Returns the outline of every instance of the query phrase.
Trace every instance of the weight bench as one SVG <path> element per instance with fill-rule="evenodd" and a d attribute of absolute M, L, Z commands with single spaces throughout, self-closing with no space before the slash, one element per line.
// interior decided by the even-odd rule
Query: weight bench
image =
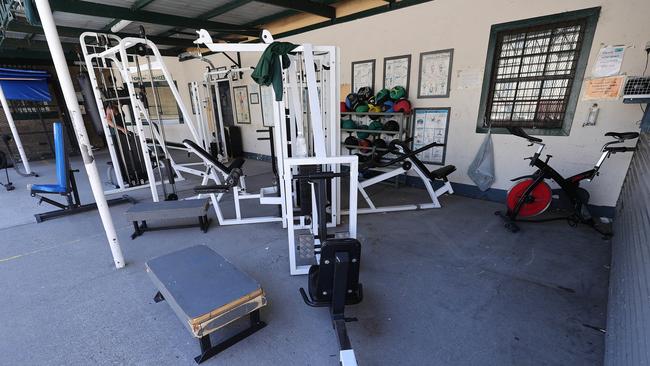
<path fill-rule="evenodd" d="M 55 160 L 57 184 L 34 184 L 29 186 L 31 196 L 39 198 L 38 204 L 45 202 L 60 209 L 44 213 L 35 214 L 36 221 L 39 223 L 46 220 L 62 216 L 96 209 L 96 203 L 85 204 L 81 204 L 74 174 L 79 171 L 70 168 L 69 162 L 66 150 L 65 134 L 61 122 L 55 122 L 53 125 L 55 152 Z M 129 202 L 133 203 L 136 201 L 127 195 L 121 197 L 107 200 L 107 204 L 110 205 Z M 43 195 L 59 195 L 65 197 L 66 203 L 59 202 Z"/>
<path fill-rule="evenodd" d="M 158 292 L 153 299 L 156 303 L 166 300 L 174 312 L 192 335 L 199 339 L 201 354 L 195 358 L 196 363 L 201 363 L 254 333 L 267 325 L 260 319 L 259 309 L 267 304 L 265 294 L 259 283 L 241 271 L 207 246 L 201 245 L 191 247 L 155 258 L 146 263 L 146 269 Z M 218 344 L 212 345 L 210 334 L 241 318 L 249 316 L 250 323 L 249 327 L 222 341 Z"/>
<path fill-rule="evenodd" d="M 209 205 L 209 199 L 193 199 L 173 201 L 167 201 L 140 203 L 134 205 L 127 210 L 125 214 L 127 219 L 133 222 L 134 232 L 131 236 L 132 240 L 141 235 L 146 231 L 192 227 L 198 226 L 204 233 L 207 231 L 211 221 L 207 216 L 207 212 Z M 147 220 L 183 219 L 192 218 L 198 218 L 198 224 L 170 225 L 155 227 L 148 227 Z"/>

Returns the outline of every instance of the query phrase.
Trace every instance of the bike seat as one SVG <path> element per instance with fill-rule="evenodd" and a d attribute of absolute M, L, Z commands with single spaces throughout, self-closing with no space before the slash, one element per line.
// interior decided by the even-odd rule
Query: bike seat
<path fill-rule="evenodd" d="M 608 132 L 604 135 L 608 137 L 613 137 L 620 140 L 625 140 L 634 139 L 639 137 L 639 133 L 635 132 L 620 132 L 622 133 L 616 132 Z"/>
<path fill-rule="evenodd" d="M 520 127 L 507 127 L 508 131 L 512 134 L 526 139 L 532 142 L 542 142 L 542 139 L 530 136 Z"/>

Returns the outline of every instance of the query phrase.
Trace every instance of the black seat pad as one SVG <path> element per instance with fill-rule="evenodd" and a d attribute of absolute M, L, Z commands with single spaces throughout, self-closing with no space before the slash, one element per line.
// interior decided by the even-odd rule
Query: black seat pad
<path fill-rule="evenodd" d="M 448 165 L 432 171 L 431 172 L 431 177 L 435 179 L 446 179 L 447 176 L 455 171 L 456 171 L 456 167 L 453 165 Z"/>
<path fill-rule="evenodd" d="M 183 144 L 191 148 L 197 152 L 200 156 L 214 165 L 227 174 L 231 173 L 233 169 L 242 167 L 245 161 L 244 159 L 240 158 L 234 159 L 232 163 L 228 166 L 224 165 L 216 159 L 210 154 L 191 140 L 187 139 L 183 140 Z"/>
<path fill-rule="evenodd" d="M 639 133 L 635 132 L 620 132 L 622 133 L 616 132 L 607 132 L 604 136 L 613 137 L 618 139 L 625 140 L 634 139 L 639 137 Z"/>

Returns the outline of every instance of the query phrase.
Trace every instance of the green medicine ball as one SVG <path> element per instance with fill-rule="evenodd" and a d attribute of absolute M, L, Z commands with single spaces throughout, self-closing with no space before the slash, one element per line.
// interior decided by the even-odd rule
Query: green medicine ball
<path fill-rule="evenodd" d="M 354 129 L 357 127 L 355 122 L 353 120 L 349 119 L 345 120 L 342 120 L 341 123 L 341 128 L 346 129 Z"/>
<path fill-rule="evenodd" d="M 355 112 L 360 113 L 365 113 L 369 111 L 369 106 L 366 104 L 361 104 L 356 107 Z"/>
<path fill-rule="evenodd" d="M 400 86 L 394 86 L 390 91 L 390 98 L 395 101 L 406 97 L 406 91 L 404 87 Z"/>
<path fill-rule="evenodd" d="M 384 103 L 389 100 L 390 96 L 390 91 L 387 89 L 381 89 L 377 94 L 375 98 L 375 103 L 379 105 L 380 105 Z"/>
<path fill-rule="evenodd" d="M 369 129 L 372 130 L 383 130 L 383 124 L 379 121 L 374 121 L 369 124 Z"/>
<path fill-rule="evenodd" d="M 367 132 L 363 132 L 359 131 L 358 133 L 357 131 L 357 137 L 361 139 L 365 139 L 369 137 L 370 134 Z M 357 126 L 357 129 L 361 129 L 366 130 L 370 128 L 366 125 L 362 125 L 364 124 Z"/>

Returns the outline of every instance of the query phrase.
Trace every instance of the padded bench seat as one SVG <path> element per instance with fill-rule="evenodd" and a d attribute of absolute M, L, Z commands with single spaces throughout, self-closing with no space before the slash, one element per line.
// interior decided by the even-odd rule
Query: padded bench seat
<path fill-rule="evenodd" d="M 158 257 L 146 262 L 146 269 L 158 292 L 154 299 L 158 302 L 165 300 L 191 334 L 200 339 L 202 354 L 195 359 L 199 363 L 205 360 L 257 331 L 267 325 L 259 318 L 259 309 L 266 305 L 266 297 L 259 283 L 246 274 L 240 271 L 232 264 L 208 247 L 203 245 L 198 245 Z M 209 335 L 238 319 L 250 315 L 250 327 L 217 345 L 212 346 Z"/>
<path fill-rule="evenodd" d="M 134 226 L 134 232 L 132 235 L 132 240 L 146 231 L 151 230 L 199 226 L 203 232 L 207 232 L 210 221 L 207 217 L 207 212 L 210 201 L 207 199 L 196 199 L 139 203 L 132 206 L 125 213 L 127 220 L 132 221 Z M 165 226 L 152 228 L 147 225 L 147 220 L 156 220 L 186 219 L 189 218 L 198 218 L 200 224 Z"/>

